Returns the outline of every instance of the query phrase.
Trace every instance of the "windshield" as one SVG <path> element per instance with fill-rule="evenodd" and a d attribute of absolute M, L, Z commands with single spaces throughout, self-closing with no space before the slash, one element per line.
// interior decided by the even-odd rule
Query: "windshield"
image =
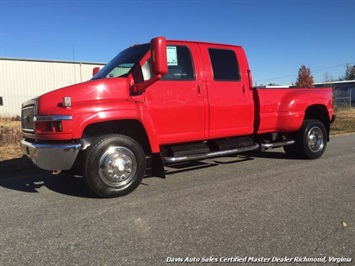
<path fill-rule="evenodd" d="M 150 44 L 144 44 L 142 45 L 134 46 L 124 50 L 121 52 L 100 70 L 92 79 L 108 78 L 121 77 L 127 77 L 133 68 L 142 58 L 146 54 L 150 48 Z"/>

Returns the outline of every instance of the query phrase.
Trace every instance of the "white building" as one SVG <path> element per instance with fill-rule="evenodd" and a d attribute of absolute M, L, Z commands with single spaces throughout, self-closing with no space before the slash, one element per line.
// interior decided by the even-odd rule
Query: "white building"
<path fill-rule="evenodd" d="M 0 116 L 7 117 L 15 117 L 21 115 L 21 106 L 22 102 L 29 100 L 49 91 L 77 83 L 89 80 L 92 76 L 94 66 L 95 67 L 104 67 L 103 63 L 74 62 L 66 61 L 39 60 L 25 59 L 0 58 Z"/>

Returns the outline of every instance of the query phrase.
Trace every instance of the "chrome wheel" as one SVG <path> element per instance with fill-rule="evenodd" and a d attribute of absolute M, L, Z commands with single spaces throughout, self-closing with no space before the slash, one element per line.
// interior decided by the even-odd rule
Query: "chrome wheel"
<path fill-rule="evenodd" d="M 91 190 L 98 195 L 104 197 L 116 197 L 126 195 L 138 187 L 144 176 L 146 168 L 146 158 L 145 153 L 140 145 L 133 139 L 127 136 L 116 134 L 110 134 L 95 138 L 93 142 L 85 152 L 84 179 Z"/>
<path fill-rule="evenodd" d="M 322 130 L 318 127 L 316 126 L 314 126 L 308 131 L 307 136 L 307 142 L 309 150 L 315 153 L 321 151 L 324 147 L 324 138 Z"/>
<path fill-rule="evenodd" d="M 292 158 L 305 159 L 316 159 L 321 157 L 325 151 L 327 144 L 327 135 L 328 133 L 324 124 L 324 123 L 319 120 L 315 119 L 305 119 L 299 131 L 290 136 L 294 137 L 295 142 L 293 145 L 285 146 L 284 147 L 285 152 Z"/>
<path fill-rule="evenodd" d="M 125 186 L 130 183 L 135 176 L 137 169 L 137 162 L 133 152 L 126 148 L 121 146 L 115 146 L 107 149 L 102 155 L 99 160 L 99 175 L 102 181 L 107 185 L 112 187 L 117 188 Z"/>

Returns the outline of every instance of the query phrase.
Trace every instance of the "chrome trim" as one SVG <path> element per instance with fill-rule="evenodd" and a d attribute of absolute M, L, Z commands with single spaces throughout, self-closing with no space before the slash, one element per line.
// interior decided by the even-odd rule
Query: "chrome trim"
<path fill-rule="evenodd" d="M 72 116 L 68 115 L 62 115 L 64 116 L 58 115 L 54 115 L 52 116 L 34 116 L 33 121 L 36 122 L 53 121 L 59 121 L 68 120 L 72 120 Z"/>
<path fill-rule="evenodd" d="M 259 144 L 255 144 L 251 146 L 237 148 L 229 150 L 210 152 L 211 153 L 198 154 L 189 156 L 175 157 L 162 157 L 163 162 L 167 164 L 173 163 L 177 163 L 189 161 L 199 160 L 211 158 L 220 157 L 238 153 L 241 153 L 258 149 L 260 146 Z"/>
<path fill-rule="evenodd" d="M 34 123 L 33 118 L 35 115 L 35 107 L 34 105 L 30 105 L 30 106 L 23 107 L 21 111 L 21 129 L 23 129 L 29 132 L 34 132 Z"/>
<path fill-rule="evenodd" d="M 99 160 L 98 169 L 98 173 L 102 181 L 107 185 L 111 187 L 120 188 L 126 186 L 134 179 L 137 169 L 137 161 L 132 151 L 125 147 L 119 146 L 111 146 L 103 153 Z"/>
<path fill-rule="evenodd" d="M 319 152 L 324 149 L 324 138 L 322 130 L 317 126 L 313 126 L 307 133 L 307 143 L 309 150 L 310 150 L 314 153 Z"/>
<path fill-rule="evenodd" d="M 36 106 L 37 104 L 38 98 L 32 98 L 34 99 L 26 100 L 28 101 L 22 103 L 22 109 L 23 109 L 30 106 Z M 36 109 L 35 110 L 36 112 Z"/>
<path fill-rule="evenodd" d="M 46 170 L 69 170 L 73 165 L 81 147 L 81 143 L 74 143 L 70 142 L 64 143 L 38 143 L 32 140 L 21 139 L 21 147 L 23 154 L 27 156 L 39 167 Z"/>
<path fill-rule="evenodd" d="M 29 133 L 33 133 L 36 131 L 34 129 L 30 129 L 22 128 L 22 131 L 25 132 Z"/>
<path fill-rule="evenodd" d="M 91 138 L 84 138 L 80 139 L 81 149 L 82 150 L 84 150 L 88 148 L 92 143 L 94 139 L 94 137 L 89 137 Z"/>
<path fill-rule="evenodd" d="M 267 149 L 274 148 L 278 148 L 283 146 L 290 145 L 294 144 L 296 142 L 293 140 L 286 140 L 281 142 L 267 143 L 263 143 L 261 144 L 261 148 Z"/>
<path fill-rule="evenodd" d="M 23 107 L 22 110 L 23 110 L 30 109 L 28 108 L 34 109 L 34 105 L 30 105 L 30 106 Z"/>

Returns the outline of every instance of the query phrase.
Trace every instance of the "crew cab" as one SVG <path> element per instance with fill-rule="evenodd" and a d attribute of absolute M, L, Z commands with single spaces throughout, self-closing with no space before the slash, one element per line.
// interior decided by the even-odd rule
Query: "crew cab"
<path fill-rule="evenodd" d="M 93 192 L 103 197 L 113 197 L 125 195 L 139 186 L 145 174 L 148 160 L 151 164 L 153 176 L 165 177 L 164 165 L 273 148 L 283 146 L 286 153 L 293 158 L 315 159 L 322 156 L 329 140 L 330 125 L 334 118 L 331 88 L 283 88 L 273 89 L 253 87 L 251 73 L 244 49 L 239 46 L 200 42 L 167 40 L 163 37 L 156 37 L 149 43 L 130 47 L 121 52 L 102 69 L 94 69 L 92 80 L 55 90 L 23 103 L 22 108 L 22 151 L 40 168 L 58 173 L 63 170 L 77 171 L 82 175 Z"/>

